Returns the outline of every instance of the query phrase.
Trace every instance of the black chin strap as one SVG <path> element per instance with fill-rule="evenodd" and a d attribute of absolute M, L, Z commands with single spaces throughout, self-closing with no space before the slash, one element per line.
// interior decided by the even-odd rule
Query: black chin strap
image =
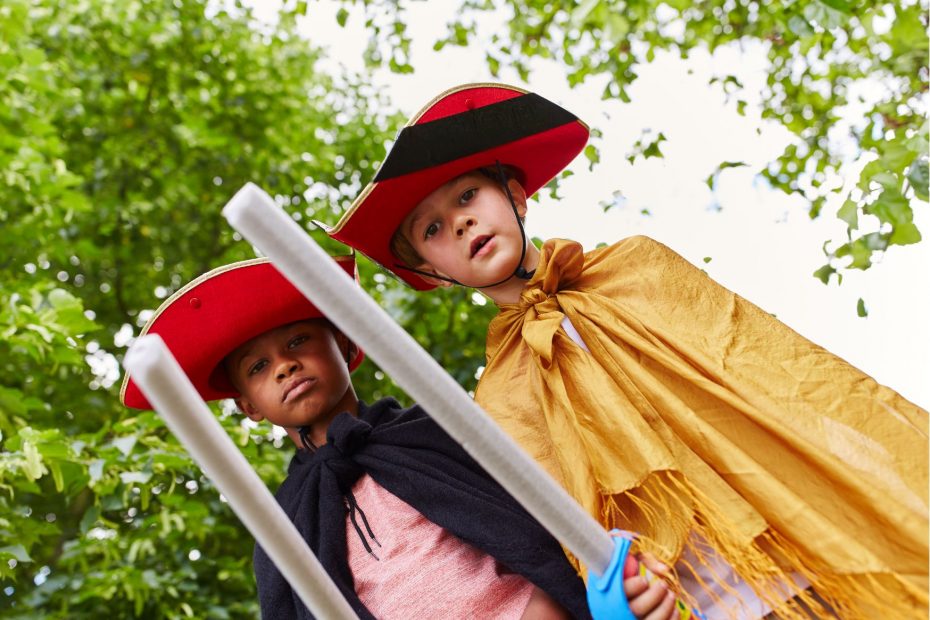
<path fill-rule="evenodd" d="M 523 267 L 523 262 L 526 256 L 527 244 L 526 234 L 516 206 L 510 190 L 508 180 L 498 159 L 496 165 L 498 176 L 498 180 L 503 187 L 510 203 L 520 231 L 522 245 L 520 258 L 512 274 L 495 283 L 478 286 L 471 285 L 460 282 L 454 279 L 412 268 L 396 263 L 395 268 L 415 273 L 419 275 L 440 280 L 468 288 L 481 289 L 499 286 L 514 277 L 528 281 L 535 274 L 535 269 L 528 271 Z"/>
<path fill-rule="evenodd" d="M 310 426 L 301 426 L 298 430 L 300 438 L 304 448 L 311 453 L 316 453 L 317 447 L 312 441 L 309 436 L 311 431 Z"/>

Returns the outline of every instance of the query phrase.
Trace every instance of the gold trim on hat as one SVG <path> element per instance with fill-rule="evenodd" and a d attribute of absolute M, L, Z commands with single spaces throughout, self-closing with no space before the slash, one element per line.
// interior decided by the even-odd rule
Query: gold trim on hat
<path fill-rule="evenodd" d="M 463 90 L 478 88 L 496 88 L 516 91 L 522 94 L 529 94 L 530 91 L 514 86 L 500 83 L 484 82 L 478 82 L 476 83 L 470 83 L 450 88 L 436 96 L 424 106 L 412 117 L 408 121 L 404 127 L 410 126 L 416 123 L 427 111 L 441 100 L 450 95 Z"/>

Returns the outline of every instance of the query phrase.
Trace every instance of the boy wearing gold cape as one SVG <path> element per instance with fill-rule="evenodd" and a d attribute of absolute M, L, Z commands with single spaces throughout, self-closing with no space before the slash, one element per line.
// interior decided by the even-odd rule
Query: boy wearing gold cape
<path fill-rule="evenodd" d="M 419 290 L 456 284 L 478 288 L 500 307 L 488 330 L 486 366 L 474 398 L 603 525 L 640 532 L 642 547 L 673 565 L 684 588 L 708 617 L 765 617 L 916 618 L 928 615 L 928 413 L 715 282 L 664 245 L 643 236 L 585 253 L 576 242 L 549 239 L 539 250 L 527 240 L 522 224 L 528 198 L 566 166 L 584 147 L 589 128 L 571 113 L 533 93 L 499 84 L 472 84 L 441 93 L 406 124 L 372 182 L 329 234 L 369 256 Z"/>

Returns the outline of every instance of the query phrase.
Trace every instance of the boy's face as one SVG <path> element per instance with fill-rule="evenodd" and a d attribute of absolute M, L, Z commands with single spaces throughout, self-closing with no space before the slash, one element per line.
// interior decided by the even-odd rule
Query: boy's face
<path fill-rule="evenodd" d="M 334 329 L 325 320 L 309 320 L 289 324 L 268 331 L 242 344 L 227 357 L 224 363 L 230 379 L 242 395 L 236 402 L 247 416 L 256 421 L 266 418 L 273 423 L 288 429 L 311 425 L 313 434 L 325 438 L 325 430 L 334 417 L 345 410 L 355 415 L 357 401 L 351 383 L 347 360 L 353 357 L 355 349 L 345 336 Z"/>
<path fill-rule="evenodd" d="M 523 244 L 520 228 L 503 188 L 495 181 L 478 172 L 470 172 L 441 186 L 420 202 L 401 224 L 401 231 L 426 263 L 415 267 L 474 286 L 497 282 L 511 275 L 519 262 Z M 510 180 L 509 187 L 519 214 L 522 218 L 526 212 L 526 197 L 522 187 L 517 181 Z"/>

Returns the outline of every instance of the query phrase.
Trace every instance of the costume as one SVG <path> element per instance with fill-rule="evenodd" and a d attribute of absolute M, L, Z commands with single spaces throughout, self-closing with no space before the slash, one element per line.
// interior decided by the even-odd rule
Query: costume
<path fill-rule="evenodd" d="M 421 514 L 540 587 L 578 618 L 589 618 L 583 584 L 566 561 L 559 544 L 475 463 L 467 454 L 418 407 L 404 410 L 392 399 L 383 399 L 369 407 L 360 402 L 358 419 L 343 413 L 328 428 L 327 443 L 313 453 L 297 452 L 276 498 L 361 619 L 373 617 L 356 596 L 346 557 L 346 503 L 353 511 L 364 510 L 364 506 L 356 506 L 349 490 L 362 473 L 368 473 L 379 485 L 418 510 Z M 253 559 L 263 617 L 279 619 L 312 617 L 263 550 L 257 545 Z"/>
<path fill-rule="evenodd" d="M 710 279 L 664 246 L 641 237 L 584 255 L 578 243 L 548 242 L 518 304 L 504 306 L 489 328 L 487 362 L 475 399 L 603 525 L 640 532 L 642 543 L 667 561 L 698 562 L 701 575 L 722 557 L 782 617 L 803 617 L 788 599 L 810 583 L 843 618 L 910 617 L 927 613 L 927 414 Z M 423 279 L 412 257 L 402 258 L 393 245 L 405 219 L 427 195 L 460 175 L 482 167 L 507 166 L 528 195 L 535 193 L 584 148 L 589 129 L 580 119 L 537 95 L 502 84 L 466 84 L 441 93 L 408 120 L 374 178 L 328 234 L 371 257 L 419 291 L 433 288 L 436 278 Z M 573 325 L 588 353 L 565 332 Z M 526 276 L 522 256 L 513 273 L 516 279 Z"/>
<path fill-rule="evenodd" d="M 774 599 L 771 578 L 800 572 L 843 618 L 916 617 L 927 612 L 928 540 L 927 413 L 803 337 L 752 304 L 719 285 L 668 248 L 646 237 L 635 237 L 585 254 L 577 243 L 555 239 L 544 244 L 537 269 L 517 304 L 504 305 L 489 327 L 486 367 L 476 390 L 476 400 L 605 527 L 620 527 L 642 533 L 646 545 L 666 561 L 677 560 L 686 544 L 700 558 L 702 550 L 693 535 L 700 535 L 764 598 Z M 580 348 L 559 326 L 567 316 L 591 353 Z"/>

